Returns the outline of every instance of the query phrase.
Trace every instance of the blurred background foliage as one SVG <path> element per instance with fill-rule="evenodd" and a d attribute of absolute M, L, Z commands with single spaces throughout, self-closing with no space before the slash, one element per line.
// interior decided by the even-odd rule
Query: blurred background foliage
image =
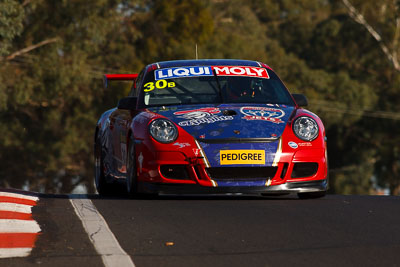
<path fill-rule="evenodd" d="M 400 0 L 284 0 L 280 1 L 266 0 L 186 0 L 58 0 L 1 0 L 0 7 L 0 186 L 28 189 L 43 192 L 68 193 L 79 187 L 94 193 L 92 148 L 94 127 L 100 113 L 116 105 L 118 99 L 128 93 L 125 87 L 102 89 L 102 77 L 104 73 L 135 73 L 148 64 L 156 61 L 194 58 L 197 43 L 199 58 L 236 58 L 263 61 L 275 69 L 292 92 L 306 94 L 310 103 L 309 109 L 321 117 L 327 128 L 331 192 L 342 194 L 379 194 L 383 192 L 400 195 L 400 25 Z"/>

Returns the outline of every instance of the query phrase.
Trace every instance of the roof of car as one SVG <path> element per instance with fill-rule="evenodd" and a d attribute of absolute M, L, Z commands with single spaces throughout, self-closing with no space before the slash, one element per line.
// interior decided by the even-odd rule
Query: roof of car
<path fill-rule="evenodd" d="M 182 60 L 166 61 L 158 62 L 159 68 L 181 67 L 182 66 L 208 66 L 212 65 L 217 66 L 249 66 L 260 67 L 262 66 L 260 62 L 248 60 L 228 59 L 200 59 L 196 60 Z"/>

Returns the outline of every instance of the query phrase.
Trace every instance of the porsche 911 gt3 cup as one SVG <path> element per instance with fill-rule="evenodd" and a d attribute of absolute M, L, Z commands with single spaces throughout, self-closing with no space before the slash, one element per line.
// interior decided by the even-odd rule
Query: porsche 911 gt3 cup
<path fill-rule="evenodd" d="M 244 60 L 180 60 L 154 63 L 147 66 L 138 74 L 115 74 L 105 75 L 105 85 L 114 80 L 132 80 L 132 89 L 128 97 L 120 99 L 117 107 L 103 113 L 97 124 L 95 134 L 95 181 L 99 194 L 106 194 L 112 191 L 114 181 L 124 181 L 128 194 L 147 193 L 182 194 L 201 193 L 217 194 L 224 193 L 262 194 L 267 195 L 297 193 L 300 198 L 323 197 L 328 187 L 326 142 L 324 125 L 318 116 L 303 108 L 307 103 L 305 96 L 290 93 L 272 69 L 264 63 Z"/>

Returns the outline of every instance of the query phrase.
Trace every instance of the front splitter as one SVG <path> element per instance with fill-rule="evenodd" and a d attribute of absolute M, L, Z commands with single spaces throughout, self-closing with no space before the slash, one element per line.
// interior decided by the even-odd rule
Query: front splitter
<path fill-rule="evenodd" d="M 173 194 L 221 194 L 234 193 L 251 194 L 274 195 L 296 193 L 319 192 L 327 191 L 328 187 L 328 178 L 323 180 L 305 182 L 294 182 L 271 186 L 235 186 L 213 187 L 206 187 L 198 185 L 174 184 L 146 183 L 139 183 L 139 191 L 144 193 Z"/>

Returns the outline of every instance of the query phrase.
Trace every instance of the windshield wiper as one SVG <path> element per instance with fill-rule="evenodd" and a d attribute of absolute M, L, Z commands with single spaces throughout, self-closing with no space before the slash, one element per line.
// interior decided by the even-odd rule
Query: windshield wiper
<path fill-rule="evenodd" d="M 224 99 L 222 94 L 222 90 L 217 76 L 216 71 L 217 70 L 213 69 L 213 73 L 218 87 L 220 99 L 221 99 L 221 103 L 224 103 Z"/>

